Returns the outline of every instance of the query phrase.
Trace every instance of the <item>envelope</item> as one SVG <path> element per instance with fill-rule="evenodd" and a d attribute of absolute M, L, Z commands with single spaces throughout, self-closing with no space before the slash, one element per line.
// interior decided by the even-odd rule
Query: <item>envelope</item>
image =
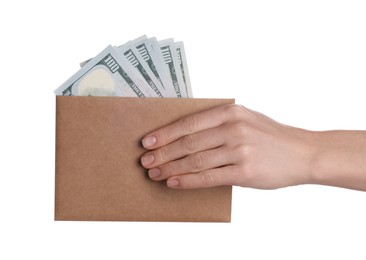
<path fill-rule="evenodd" d="M 56 96 L 56 154 L 55 177 L 55 220 L 98 221 L 132 221 L 231 222 L 231 208 L 232 186 L 222 186 L 213 188 L 186 190 L 179 190 L 168 188 L 165 181 L 157 182 L 151 180 L 147 175 L 147 171 L 140 165 L 140 158 L 146 151 L 141 144 L 142 137 L 152 131 L 173 122 L 183 116 L 224 104 L 234 103 L 233 99 L 144 98 L 143 98 L 104 97 Z"/>

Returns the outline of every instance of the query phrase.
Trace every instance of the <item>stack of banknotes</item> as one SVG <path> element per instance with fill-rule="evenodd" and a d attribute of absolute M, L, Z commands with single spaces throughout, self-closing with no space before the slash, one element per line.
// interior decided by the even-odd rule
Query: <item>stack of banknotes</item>
<path fill-rule="evenodd" d="M 55 91 L 56 95 L 75 96 L 114 96 L 137 97 L 186 97 L 190 98 L 193 97 L 185 52 L 183 42 L 176 42 L 172 39 L 168 39 L 159 41 L 154 37 L 141 36 L 118 47 L 108 46 L 94 58 L 81 63 L 81 69 L 72 76 Z"/>

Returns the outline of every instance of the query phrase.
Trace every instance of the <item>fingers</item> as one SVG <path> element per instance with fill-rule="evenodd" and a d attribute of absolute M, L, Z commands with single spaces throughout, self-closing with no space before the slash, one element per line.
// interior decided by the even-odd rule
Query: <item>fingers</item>
<path fill-rule="evenodd" d="M 235 177 L 236 167 L 232 165 L 223 167 L 212 169 L 204 171 L 198 173 L 186 174 L 172 177 L 167 180 L 167 186 L 171 188 L 180 189 L 206 188 L 224 185 L 235 185 L 236 179 Z"/>
<path fill-rule="evenodd" d="M 242 109 L 235 105 L 224 105 L 202 112 L 184 117 L 173 123 L 169 125 L 159 129 L 149 134 L 143 138 L 142 143 L 145 148 L 150 149 L 155 149 L 170 143 L 184 136 L 207 129 L 213 128 L 223 124 L 227 121 L 228 117 L 228 109 L 239 110 L 240 110 L 242 114 Z"/>
<path fill-rule="evenodd" d="M 209 150 L 221 146 L 224 142 L 223 135 L 224 127 L 219 128 L 214 128 L 189 135 L 185 136 L 174 142 L 150 152 L 146 153 L 141 159 L 141 162 L 144 167 L 150 169 L 162 164 L 184 157 L 191 154 L 205 150 Z"/>
<path fill-rule="evenodd" d="M 232 149 L 228 147 L 221 147 L 216 149 L 195 153 L 179 160 L 173 161 L 166 164 L 161 165 L 155 168 L 150 169 L 148 173 L 150 178 L 157 181 L 170 178 L 170 177 L 189 173 L 194 173 L 231 164 L 233 163 L 234 156 L 232 156 Z"/>
<path fill-rule="evenodd" d="M 254 120 L 256 116 L 241 106 L 235 105 L 224 105 L 199 113 L 187 116 L 171 124 L 161 128 L 145 136 L 142 141 L 143 146 L 150 151 L 143 155 L 141 162 L 144 167 L 150 170 L 148 173 L 151 179 L 158 181 L 167 179 L 167 186 L 177 188 L 192 188 L 209 187 L 221 185 L 230 185 L 234 183 L 235 167 L 238 167 L 238 158 L 241 154 L 235 153 L 235 147 L 242 147 L 237 143 L 243 140 L 242 135 L 246 132 L 244 126 Z"/>

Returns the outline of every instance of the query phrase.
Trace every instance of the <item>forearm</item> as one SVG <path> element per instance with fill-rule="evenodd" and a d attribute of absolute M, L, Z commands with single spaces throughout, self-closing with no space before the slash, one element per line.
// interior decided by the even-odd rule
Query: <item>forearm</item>
<path fill-rule="evenodd" d="M 271 189 L 304 184 L 318 184 L 335 186 L 366 191 L 366 131 L 334 131 L 314 132 L 281 124 L 262 114 L 238 105 L 225 105 L 188 116 L 147 135 L 142 142 L 145 148 L 149 150 L 141 159 L 142 164 L 148 171 L 150 178 L 157 181 L 166 180 L 169 187 L 176 188 L 199 188 L 226 185 L 232 185 L 263 189 Z"/>
<path fill-rule="evenodd" d="M 315 184 L 329 185 L 366 191 L 366 131 L 326 131 L 322 132 L 314 132 L 313 135 L 314 136 L 313 140 L 315 149 L 311 171 L 311 182 Z"/>

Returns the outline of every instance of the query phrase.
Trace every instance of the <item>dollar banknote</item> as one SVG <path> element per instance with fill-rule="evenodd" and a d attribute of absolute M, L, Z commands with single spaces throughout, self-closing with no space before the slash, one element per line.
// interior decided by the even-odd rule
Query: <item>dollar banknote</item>
<path fill-rule="evenodd" d="M 88 62 L 76 73 L 72 76 L 54 92 L 59 95 L 94 96 L 119 96 L 152 97 L 157 97 L 156 93 L 151 88 L 142 77 L 142 76 L 134 72 L 134 68 L 126 58 L 114 47 L 108 46 L 99 54 Z"/>
<path fill-rule="evenodd" d="M 117 48 L 123 53 L 123 54 L 130 62 L 135 68 L 137 73 L 141 73 L 140 74 L 154 91 L 158 97 L 167 97 L 167 95 L 165 89 L 158 79 L 156 77 L 150 68 L 136 48 L 135 48 L 129 43 L 127 43 Z"/>
<path fill-rule="evenodd" d="M 153 97 L 193 97 L 185 52 L 183 42 L 175 42 L 171 39 L 159 41 L 155 38 L 149 38 L 145 35 L 117 47 L 108 46 L 103 51 L 93 58 L 80 63 L 81 69 L 72 76 L 54 92 L 58 95 L 76 95 L 99 96 Z"/>
<path fill-rule="evenodd" d="M 183 42 L 179 41 L 181 42 L 175 42 L 174 44 L 177 51 L 178 59 L 185 86 L 186 86 L 187 92 L 188 97 L 193 97 L 192 88 L 191 86 L 189 73 L 188 68 L 187 60 L 186 56 Z"/>
<path fill-rule="evenodd" d="M 152 39 L 148 39 L 145 35 L 131 41 L 131 45 L 133 45 L 139 52 L 144 59 L 144 60 L 148 65 L 155 76 L 163 86 L 166 92 L 169 97 L 177 97 L 172 82 L 169 78 L 169 72 L 163 62 L 162 56 L 157 55 L 161 52 L 156 40 L 156 44 Z M 157 45 L 154 51 L 154 43 Z"/>
<path fill-rule="evenodd" d="M 187 92 L 186 86 L 185 86 L 177 55 L 176 49 L 174 45 L 174 41 L 171 39 L 167 39 L 165 40 L 159 41 L 159 44 L 164 62 L 169 71 L 169 74 L 174 87 L 175 92 L 176 90 L 177 97 L 188 97 Z"/>

